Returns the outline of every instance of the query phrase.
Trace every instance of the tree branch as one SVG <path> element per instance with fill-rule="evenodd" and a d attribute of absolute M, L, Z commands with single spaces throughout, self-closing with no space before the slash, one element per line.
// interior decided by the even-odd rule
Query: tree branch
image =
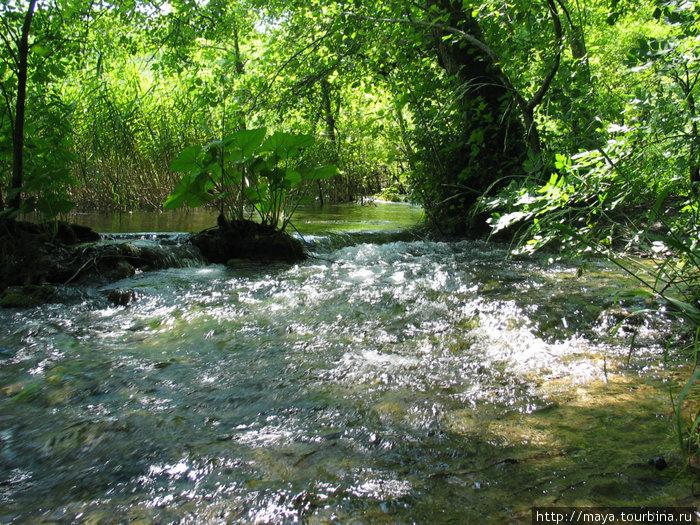
<path fill-rule="evenodd" d="M 551 16 L 558 48 L 554 58 L 554 63 L 550 71 L 545 78 L 539 90 L 533 96 L 526 106 L 531 112 L 536 106 L 540 104 L 544 96 L 548 90 L 558 70 L 560 64 L 563 44 L 563 35 L 561 23 L 553 0 L 547 0 Z"/>
<path fill-rule="evenodd" d="M 399 18 L 374 17 L 348 12 L 341 13 L 345 16 L 377 22 L 414 25 L 426 27 L 431 29 L 436 28 L 448 33 L 456 35 L 485 53 L 492 62 L 494 72 L 506 89 L 510 91 L 523 116 L 526 126 L 531 145 L 535 151 L 539 150 L 539 139 L 536 132 L 533 114 L 534 108 L 541 103 L 552 82 L 555 77 L 560 65 L 563 46 L 563 33 L 561 23 L 554 0 L 546 0 L 552 19 L 557 46 L 553 64 L 537 92 L 533 94 L 529 101 L 518 91 L 499 65 L 499 57 L 495 50 L 481 40 L 462 30 L 435 20 L 431 22 Z"/>
<path fill-rule="evenodd" d="M 418 20 L 400 19 L 392 18 L 372 17 L 349 12 L 343 12 L 342 15 L 355 18 L 378 22 L 417 25 L 431 28 L 437 28 L 449 33 L 459 36 L 487 54 L 494 63 L 498 63 L 498 56 L 492 48 L 480 40 L 466 32 L 454 27 L 439 23 L 438 21 L 429 22 Z"/>
<path fill-rule="evenodd" d="M 15 125 L 14 121 L 12 103 L 10 99 L 9 93 L 7 91 L 5 87 L 5 83 L 0 81 L 0 88 L 2 91 L 5 102 L 7 109 L 7 113 L 10 121 L 11 131 L 14 135 L 14 129 Z"/>
<path fill-rule="evenodd" d="M 329 36 L 329 30 L 322 34 L 322 35 L 315 39 L 310 43 L 299 50 L 282 63 L 278 69 L 274 73 L 266 86 L 255 98 L 250 106 L 251 111 L 257 107 L 259 98 L 270 90 L 277 78 L 286 67 L 294 60 L 307 50 L 315 46 Z"/>

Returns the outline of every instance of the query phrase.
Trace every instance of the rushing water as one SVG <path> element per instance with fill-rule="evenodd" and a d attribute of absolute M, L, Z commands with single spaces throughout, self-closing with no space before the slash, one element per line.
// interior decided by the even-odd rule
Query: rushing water
<path fill-rule="evenodd" d="M 136 298 L 130 306 L 111 306 L 101 290 L 63 288 L 58 302 L 34 310 L 0 310 L 0 522 L 6 523 L 529 523 L 532 505 L 696 505 L 689 481 L 674 450 L 668 392 L 676 377 L 663 366 L 665 345 L 678 331 L 662 315 L 648 315 L 613 334 L 620 290 L 630 284 L 601 263 L 589 264 L 581 276 L 574 264 L 536 259 L 510 259 L 503 248 L 478 242 L 444 242 L 397 234 L 320 234 L 307 235 L 316 255 L 300 265 L 195 266 L 142 273 L 106 287 L 133 290 Z M 648 463 L 662 455 L 670 466 L 661 472 Z M 657 308 L 640 300 L 625 307 Z"/>

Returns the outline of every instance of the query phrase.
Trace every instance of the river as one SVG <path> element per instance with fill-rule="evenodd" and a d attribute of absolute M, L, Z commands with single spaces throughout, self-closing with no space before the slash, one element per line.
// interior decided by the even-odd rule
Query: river
<path fill-rule="evenodd" d="M 0 310 L 0 523 L 341 523 L 345 524 L 530 523 L 531 508 L 548 505 L 696 505 L 692 471 L 685 470 L 675 441 L 669 389 L 677 394 L 687 373 L 686 358 L 672 351 L 681 331 L 657 304 L 619 295 L 634 283 L 603 262 L 552 261 L 548 256 L 512 258 L 504 247 L 481 242 L 440 240 L 404 230 L 423 213 L 412 206 L 381 204 L 375 207 L 339 207 L 298 216 L 296 227 L 311 247 L 312 257 L 300 264 L 207 266 L 193 262 L 182 267 L 142 273 L 100 289 L 63 288 L 55 302 L 36 309 Z M 133 227 L 125 216 L 101 224 L 91 215 L 82 221 L 105 231 L 194 231 L 212 218 L 190 216 L 189 222 L 157 224 L 155 215 Z M 133 290 L 135 300 L 128 306 L 112 306 L 103 293 L 110 288 Z M 623 308 L 650 310 L 612 333 Z M 156 235 L 141 235 L 143 242 L 161 242 Z M 669 466 L 659 470 L 659 457 Z"/>

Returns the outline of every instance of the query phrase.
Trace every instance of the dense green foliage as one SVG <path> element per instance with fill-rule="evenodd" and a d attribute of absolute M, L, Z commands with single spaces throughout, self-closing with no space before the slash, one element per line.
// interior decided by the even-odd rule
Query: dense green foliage
<path fill-rule="evenodd" d="M 3 208 L 21 194 L 22 210 L 36 209 L 48 216 L 67 211 L 71 200 L 81 207 L 124 209 L 159 206 L 178 180 L 169 163 L 184 148 L 216 140 L 232 130 L 256 126 L 319 137 L 309 154 L 319 164 L 338 163 L 343 175 L 318 185 L 319 199 L 348 200 L 392 186 L 412 191 L 438 227 L 459 233 L 480 227 L 475 200 L 503 188 L 547 182 L 557 155 L 570 156 L 625 140 L 636 183 L 650 193 L 667 182 L 674 186 L 673 194 L 687 194 L 691 183 L 698 184 L 696 92 L 697 13 L 693 3 L 594 2 L 587 5 L 545 0 L 539 3 L 461 2 L 448 0 L 372 3 L 311 0 L 285 3 L 248 1 L 100 2 L 6 0 L 1 3 L 3 32 L 0 71 L 3 102 L 0 114 L 0 158 Z M 23 37 L 26 33 L 26 63 L 22 62 Z"/>
<path fill-rule="evenodd" d="M 554 245 L 574 253 L 624 248 L 654 253 L 671 252 L 673 261 L 648 288 L 696 308 L 697 234 L 700 138 L 696 102 L 700 65 L 698 61 L 698 7 L 692 2 L 598 0 L 585 4 L 554 0 L 523 2 L 432 0 L 375 3 L 304 0 L 289 2 L 202 0 L 107 2 L 52 0 L 3 0 L 0 54 L 0 206 L 4 215 L 35 210 L 48 218 L 67 212 L 73 206 L 124 210 L 139 207 L 159 208 L 174 188 L 181 197 L 166 204 L 216 201 L 233 217 L 243 216 L 245 205 L 255 204 L 262 221 L 274 221 L 282 206 L 274 180 L 250 168 L 260 153 L 228 147 L 244 134 L 257 137 L 263 128 L 308 140 L 303 157 L 306 165 L 338 165 L 339 177 L 304 179 L 304 188 L 322 202 L 350 200 L 391 188 L 409 193 L 424 206 L 433 225 L 447 233 L 483 233 L 490 214 L 492 231 L 509 233 L 524 250 Z M 185 199 L 181 188 L 195 173 L 200 197 Z M 300 182 L 285 175 L 285 193 Z M 250 193 L 260 177 L 265 181 L 257 197 Z"/>

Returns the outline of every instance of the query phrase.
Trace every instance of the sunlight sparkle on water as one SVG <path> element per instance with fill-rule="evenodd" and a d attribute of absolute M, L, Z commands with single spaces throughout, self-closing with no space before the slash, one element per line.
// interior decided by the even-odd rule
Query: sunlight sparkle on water
<path fill-rule="evenodd" d="M 627 449 L 644 446 L 635 434 L 625 441 L 616 436 L 644 420 L 645 427 L 659 423 L 656 439 L 668 430 L 667 420 L 646 416 L 657 408 L 644 406 L 651 393 L 667 399 L 667 394 L 642 385 L 635 391 L 611 361 L 627 357 L 634 328 L 639 377 L 655 374 L 662 354 L 653 339 L 671 333 L 668 321 L 650 315 L 612 336 L 609 329 L 624 312 L 601 316 L 601 310 L 619 307 L 614 297 L 621 285 L 605 271 L 575 279 L 575 268 L 563 264 L 540 272 L 540 260 L 508 260 L 504 251 L 481 243 L 408 240 L 365 241 L 331 248 L 320 257 L 293 265 L 180 268 L 142 273 L 106 287 L 134 291 L 134 300 L 127 306 L 111 306 L 100 290 L 74 303 L 1 314 L 5 328 L 0 337 L 0 386 L 3 390 L 0 474 L 1 520 L 29 519 L 48 511 L 68 522 L 129 510 L 125 520 L 194 523 L 235 523 L 368 522 L 377 517 L 399 523 L 420 523 L 446 508 L 461 519 L 474 509 L 503 512 L 503 494 L 523 493 L 519 505 L 560 493 L 588 502 L 591 478 L 575 477 L 591 465 L 587 456 L 598 454 L 595 464 L 605 471 L 600 483 L 622 478 L 618 491 L 655 473 L 641 470 L 623 479 L 599 452 L 616 451 L 611 463 L 637 464 L 647 454 Z M 609 437 L 609 425 L 618 425 L 614 444 L 598 445 Z M 550 477 L 545 490 L 532 479 Z M 618 403 L 622 411 L 603 412 Z"/>

